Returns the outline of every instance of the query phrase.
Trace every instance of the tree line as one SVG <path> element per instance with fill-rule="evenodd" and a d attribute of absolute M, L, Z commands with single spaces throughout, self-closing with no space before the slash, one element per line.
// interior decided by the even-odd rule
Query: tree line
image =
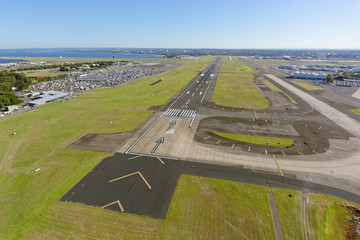
<path fill-rule="evenodd" d="M 29 78 L 24 75 L 26 74 L 20 73 L 4 72 L 0 72 L 0 108 L 4 107 L 5 106 L 17 104 L 22 102 L 22 100 L 19 100 L 17 96 L 16 95 L 12 93 L 14 87 L 18 91 L 20 91 L 28 88 L 32 82 Z"/>

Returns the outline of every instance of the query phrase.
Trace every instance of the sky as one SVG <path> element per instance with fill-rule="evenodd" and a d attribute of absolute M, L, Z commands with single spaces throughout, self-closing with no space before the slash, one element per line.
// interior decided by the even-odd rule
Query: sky
<path fill-rule="evenodd" d="M 1 0 L 0 5 L 1 12 L 0 17 L 1 26 L 0 31 L 0 49 L 21 48 L 104 48 L 122 47 L 137 48 L 235 48 L 239 49 L 254 48 L 290 48 L 301 49 L 305 48 L 338 49 L 360 49 L 360 0 L 300 0 L 296 1 L 286 0 L 181 0 L 95 0 L 63 0 L 59 1 L 47 0 L 25 0 Z"/>

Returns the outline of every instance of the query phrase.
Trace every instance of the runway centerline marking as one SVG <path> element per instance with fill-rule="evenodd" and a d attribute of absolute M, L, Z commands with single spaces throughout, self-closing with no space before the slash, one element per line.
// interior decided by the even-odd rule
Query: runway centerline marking
<path fill-rule="evenodd" d="M 105 205 L 100 208 L 105 208 L 116 203 L 117 203 L 121 211 L 124 212 L 124 209 L 120 201 L 121 200 L 116 200 L 118 201 L 115 201 L 111 203 Z"/>
<path fill-rule="evenodd" d="M 151 188 L 151 186 L 150 185 L 141 173 L 142 172 L 138 171 L 133 173 L 120 177 L 110 180 L 109 179 L 109 183 L 119 180 L 129 177 L 134 175 L 139 174 L 140 176 L 148 187 L 150 190 Z"/>

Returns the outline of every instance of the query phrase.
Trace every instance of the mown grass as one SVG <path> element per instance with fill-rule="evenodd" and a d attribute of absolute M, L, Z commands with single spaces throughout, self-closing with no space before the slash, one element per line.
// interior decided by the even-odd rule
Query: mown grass
<path fill-rule="evenodd" d="M 269 81 L 268 80 L 264 80 L 264 83 L 272 89 L 276 91 L 278 91 L 282 93 L 287 96 L 291 103 L 296 104 L 297 104 L 297 102 L 287 94 L 276 86 Z"/>
<path fill-rule="evenodd" d="M 252 79 L 255 78 L 250 74 L 240 74 L 224 73 L 220 73 L 217 80 L 215 90 L 213 94 L 212 101 L 219 105 L 233 107 L 237 108 L 256 109 L 266 109 L 269 105 L 268 100 L 263 97 L 252 83 Z"/>
<path fill-rule="evenodd" d="M 292 82 L 297 85 L 307 90 L 324 90 L 323 88 L 314 86 L 301 82 L 293 80 L 290 82 Z"/>
<path fill-rule="evenodd" d="M 352 112 L 360 116 L 360 108 L 356 109 L 351 109 Z"/>
<path fill-rule="evenodd" d="M 283 138 L 269 137 L 260 136 L 252 135 L 248 135 L 236 134 L 228 133 L 214 132 L 216 135 L 229 139 L 237 141 L 249 143 L 261 145 L 289 147 L 292 146 L 294 139 Z"/>
<path fill-rule="evenodd" d="M 40 107 L 31 112 L 20 114 L 0 121 L 0 156 L 1 162 L 11 144 L 18 147 L 12 147 L 12 151 L 6 161 L 8 167 L 2 169 L 0 173 L 0 236 L 4 239 L 18 239 L 26 236 L 28 231 L 48 222 L 50 207 L 57 203 L 58 199 L 100 161 L 110 154 L 67 149 L 62 148 L 83 132 L 100 132 L 109 133 L 129 131 L 133 129 L 152 112 L 146 110 L 153 105 L 161 105 L 177 91 L 189 81 L 208 63 L 210 59 L 194 61 L 166 73 L 137 80 L 128 85 L 115 88 L 92 91 L 82 94 L 81 96 L 65 102 L 58 102 Z M 163 77 L 162 82 L 153 86 L 148 86 L 150 82 Z M 34 172 L 37 168 L 41 168 L 39 172 Z"/>
<path fill-rule="evenodd" d="M 222 62 L 220 68 L 220 72 L 234 72 L 238 73 L 249 72 L 253 72 L 253 70 L 249 67 L 243 63 L 237 58 L 236 57 L 232 57 L 232 60 L 228 60 L 230 59 L 226 56 L 225 55 L 222 59 Z"/>

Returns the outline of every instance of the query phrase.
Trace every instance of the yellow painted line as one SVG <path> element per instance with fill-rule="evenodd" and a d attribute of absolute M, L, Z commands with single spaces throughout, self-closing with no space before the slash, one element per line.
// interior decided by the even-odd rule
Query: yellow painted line
<path fill-rule="evenodd" d="M 146 181 L 146 180 L 141 173 L 142 172 L 137 171 L 137 172 L 132 173 L 121 177 L 110 180 L 109 183 L 122 179 L 127 178 L 125 177 L 129 177 L 133 175 L 139 174 L 140 176 L 144 181 L 149 188 L 150 190 L 151 188 L 150 184 Z"/>
<path fill-rule="evenodd" d="M 268 154 L 268 152 L 265 148 L 265 153 Z"/>
<path fill-rule="evenodd" d="M 258 117 L 255 110 L 253 110 L 253 112 L 255 116 L 255 117 L 258 121 Z"/>
<path fill-rule="evenodd" d="M 235 144 L 234 145 L 233 143 L 232 148 L 234 148 Z"/>
<path fill-rule="evenodd" d="M 311 151 L 313 152 L 318 155 L 320 154 L 318 153 L 314 150 Z"/>
<path fill-rule="evenodd" d="M 119 180 L 124 178 L 129 177 L 133 175 L 137 174 L 140 172 L 136 172 L 129 174 L 121 177 L 110 180 L 109 183 L 112 182 Z"/>
<path fill-rule="evenodd" d="M 322 127 L 321 126 L 317 129 L 321 129 Z"/>
<path fill-rule="evenodd" d="M 281 176 L 284 176 L 282 171 L 276 158 L 274 154 L 272 155 L 280 172 Z"/>
<path fill-rule="evenodd" d="M 284 156 L 286 156 L 285 152 L 283 151 L 281 151 Z"/>
<path fill-rule="evenodd" d="M 150 190 L 151 188 L 151 186 L 150 185 L 143 176 L 140 172 L 138 172 L 139 174 L 142 178 L 149 188 Z"/>
<path fill-rule="evenodd" d="M 324 148 L 325 150 L 331 152 L 329 153 L 333 153 L 334 152 L 326 148 Z"/>
<path fill-rule="evenodd" d="M 278 124 L 280 124 L 280 121 L 278 121 Z"/>
<path fill-rule="evenodd" d="M 249 145 L 248 151 L 252 150 L 251 149 L 251 147 Z"/>
<path fill-rule="evenodd" d="M 336 131 L 331 131 L 328 133 L 336 133 Z"/>
<path fill-rule="evenodd" d="M 163 159 L 160 159 L 158 156 L 157 159 L 163 164 L 165 163 L 161 160 Z"/>
<path fill-rule="evenodd" d="M 209 137 L 210 139 L 210 136 L 206 136 L 208 137 L 203 138 L 207 140 Z"/>
<path fill-rule="evenodd" d="M 297 151 L 302 157 L 303 155 L 301 152 Z"/>
<path fill-rule="evenodd" d="M 293 122 L 291 122 L 291 125 L 293 125 Z"/>
<path fill-rule="evenodd" d="M 132 157 L 127 160 L 129 160 L 137 158 L 142 157 L 141 155 L 137 155 L 137 156 Z"/>
<path fill-rule="evenodd" d="M 218 144 L 222 141 L 220 139 L 218 142 L 215 143 Z"/>
<path fill-rule="evenodd" d="M 115 201 L 106 205 L 105 205 L 100 208 L 105 208 L 116 203 L 117 203 L 121 211 L 124 212 L 124 209 L 120 201 L 118 200 L 116 201 Z"/>
<path fill-rule="evenodd" d="M 307 123 L 306 125 L 305 123 L 305 127 L 308 127 Z"/>
<path fill-rule="evenodd" d="M 267 122 L 267 119 L 265 119 L 265 122 Z"/>

